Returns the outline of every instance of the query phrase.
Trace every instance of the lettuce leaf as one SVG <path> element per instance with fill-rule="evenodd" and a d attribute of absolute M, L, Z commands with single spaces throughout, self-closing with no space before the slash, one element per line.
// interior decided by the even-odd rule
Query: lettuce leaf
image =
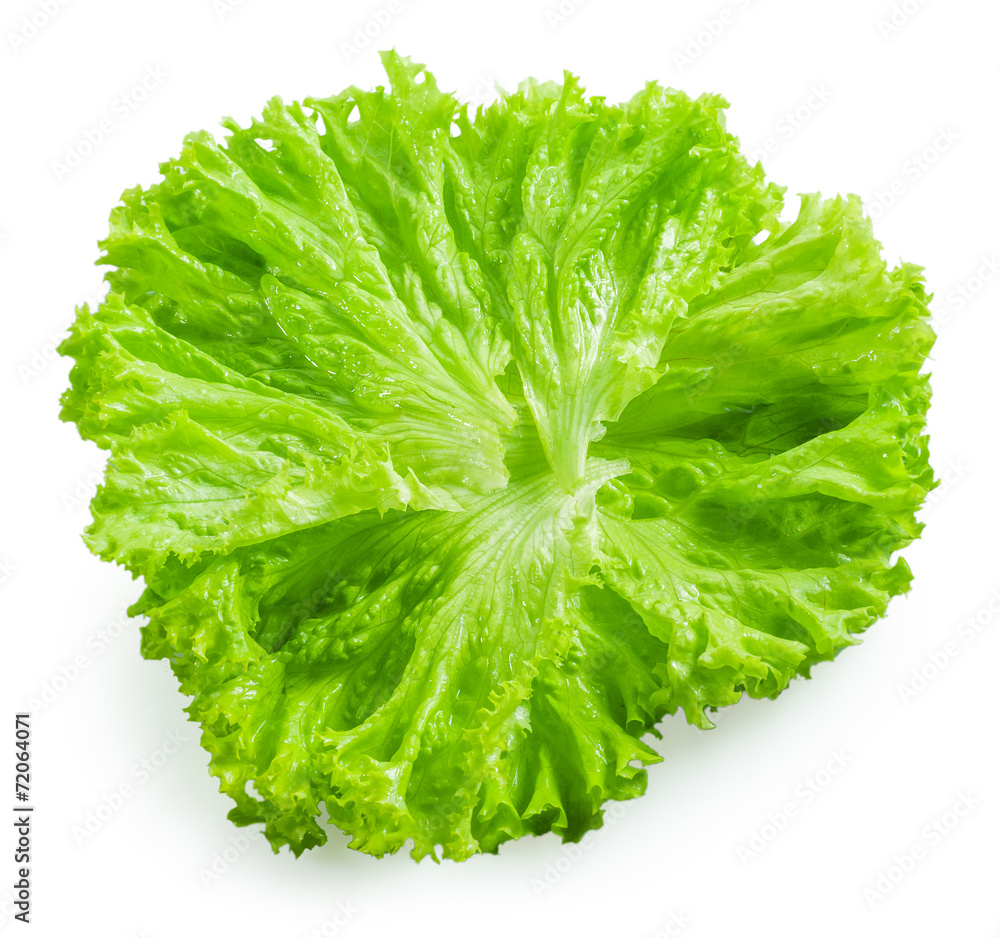
<path fill-rule="evenodd" d="M 472 115 L 419 64 L 385 54 L 390 86 L 287 105 L 275 98 L 247 129 L 229 121 L 226 141 L 193 133 L 153 187 L 126 191 L 102 246 L 111 292 L 97 310 L 82 308 L 61 351 L 76 359 L 61 415 L 111 455 L 85 538 L 93 551 L 142 577 L 143 655 L 170 661 L 237 824 L 263 824 L 271 845 L 301 852 L 326 841 L 325 814 L 361 851 L 463 859 L 524 835 L 553 831 L 572 841 L 601 823 L 603 802 L 639 796 L 658 753 L 643 740 L 668 713 L 710 728 L 709 712 L 747 695 L 768 698 L 854 642 L 911 580 L 899 551 L 921 532 L 914 515 L 934 481 L 923 431 L 930 390 L 921 369 L 933 341 L 919 268 L 887 269 L 858 200 L 804 196 L 796 219 L 782 223 L 783 192 L 744 159 L 723 121 L 724 101 L 649 85 L 623 106 L 588 97 L 571 74 L 561 85 L 531 81 Z"/>

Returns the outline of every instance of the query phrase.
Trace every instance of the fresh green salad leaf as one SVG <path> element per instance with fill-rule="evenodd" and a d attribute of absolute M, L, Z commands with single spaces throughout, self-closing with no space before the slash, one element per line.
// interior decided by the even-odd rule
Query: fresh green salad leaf
<path fill-rule="evenodd" d="M 934 340 L 918 267 L 887 269 L 858 200 L 804 196 L 796 219 L 779 221 L 784 193 L 745 160 L 723 123 L 724 100 L 648 86 L 623 106 L 586 96 L 572 75 L 561 85 L 530 81 L 473 115 L 418 65 L 392 53 L 383 57 L 392 86 L 286 106 L 275 98 L 247 129 L 229 121 L 226 143 L 193 133 L 155 186 L 127 191 L 102 245 L 111 294 L 94 312 L 83 307 L 61 351 L 75 359 L 62 416 L 111 454 L 85 538 L 94 552 L 145 578 L 143 654 L 171 662 L 238 825 L 263 823 L 271 844 L 298 852 L 326 841 L 323 813 L 361 850 L 465 858 L 522 835 L 552 830 L 573 841 L 601 823 L 603 802 L 640 795 L 657 754 L 643 739 L 667 713 L 709 728 L 708 712 L 746 695 L 770 698 L 851 643 L 910 585 L 907 565 L 895 555 L 921 531 L 913 515 L 934 483 L 923 429 L 930 391 L 921 367 Z"/>

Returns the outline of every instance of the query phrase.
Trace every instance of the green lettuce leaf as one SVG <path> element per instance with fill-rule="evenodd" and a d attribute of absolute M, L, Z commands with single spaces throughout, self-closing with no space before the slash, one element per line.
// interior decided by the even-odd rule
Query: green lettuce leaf
<path fill-rule="evenodd" d="M 710 728 L 709 711 L 748 696 L 772 697 L 859 638 L 911 581 L 899 551 L 921 532 L 914 515 L 934 482 L 923 428 L 930 392 L 922 367 L 934 339 L 918 267 L 887 268 L 858 200 L 803 196 L 797 219 L 780 222 L 784 193 L 745 160 L 723 122 L 724 100 L 650 85 L 622 106 L 586 94 L 571 74 L 562 85 L 529 81 L 473 115 L 418 64 L 386 54 L 390 86 L 286 106 L 275 98 L 247 129 L 230 122 L 224 143 L 196 132 L 151 188 L 126 191 L 102 245 L 111 293 L 96 310 L 82 308 L 61 351 L 75 359 L 62 416 L 110 454 L 85 540 L 94 552 L 142 576 L 143 654 L 170 661 L 237 825 L 262 824 L 271 844 L 297 853 L 326 841 L 329 819 L 361 851 L 463 859 L 517 837 L 552 831 L 571 841 L 600 825 L 605 801 L 639 796 L 659 755 L 644 739 L 668 713 Z"/>

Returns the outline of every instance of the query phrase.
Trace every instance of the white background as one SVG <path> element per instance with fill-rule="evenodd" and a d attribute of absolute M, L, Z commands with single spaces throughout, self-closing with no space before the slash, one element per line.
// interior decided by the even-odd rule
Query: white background
<path fill-rule="evenodd" d="M 11 918 L 12 836 L 0 848 L 0 931 L 4 935 L 288 936 L 721 935 L 990 936 L 1000 935 L 1000 825 L 998 484 L 997 400 L 998 122 L 997 7 L 972 0 L 842 0 L 836 4 L 781 0 L 669 3 L 592 0 L 548 3 L 397 0 L 382 26 L 374 5 L 295 0 L 68 0 L 5 0 L 0 17 L 2 120 L 0 239 L 3 517 L 0 532 L 3 682 L 2 752 L 12 753 L 12 713 L 34 704 L 34 921 L 29 932 Z M 575 70 L 591 92 L 622 100 L 653 78 L 695 94 L 718 90 L 731 101 L 730 128 L 752 149 L 773 141 L 764 167 L 790 191 L 857 192 L 870 202 L 888 259 L 925 265 L 940 337 L 933 354 L 932 458 L 942 483 L 923 515 L 927 532 L 907 553 L 916 584 L 864 640 L 772 702 L 744 702 L 718 715 L 718 728 L 708 733 L 669 720 L 646 796 L 621 808 L 615 821 L 570 849 L 549 834 L 461 864 L 416 864 L 405 854 L 380 860 L 348 851 L 340 835 L 300 859 L 273 854 L 262 838 L 240 840 L 165 664 L 140 659 L 137 624 L 122 616 L 140 584 L 88 554 L 79 538 L 100 465 L 97 450 L 56 418 L 69 367 L 52 353 L 77 304 L 101 294 L 95 244 L 123 187 L 155 180 L 157 162 L 177 152 L 183 135 L 229 114 L 245 122 L 274 93 L 288 100 L 381 81 L 376 49 L 393 47 L 429 64 L 443 86 L 479 101 L 531 74 L 547 80 Z M 943 838 L 931 829 L 963 797 L 975 806 Z M 0 809 L 12 805 L 13 757 L 0 758 Z M 108 819 L 83 841 L 73 833 L 97 810 Z M 905 702 L 901 691 L 924 666 L 933 676 Z M 83 141 L 107 117 L 110 128 L 89 154 Z M 124 784 L 128 793 L 116 811 L 101 808 Z M 904 875 L 899 859 L 917 846 L 923 851 Z M 836 752 L 847 765 L 834 775 L 822 774 Z M 864 893 L 890 875 L 877 902 Z M 146 101 L 133 100 L 145 76 Z"/>

